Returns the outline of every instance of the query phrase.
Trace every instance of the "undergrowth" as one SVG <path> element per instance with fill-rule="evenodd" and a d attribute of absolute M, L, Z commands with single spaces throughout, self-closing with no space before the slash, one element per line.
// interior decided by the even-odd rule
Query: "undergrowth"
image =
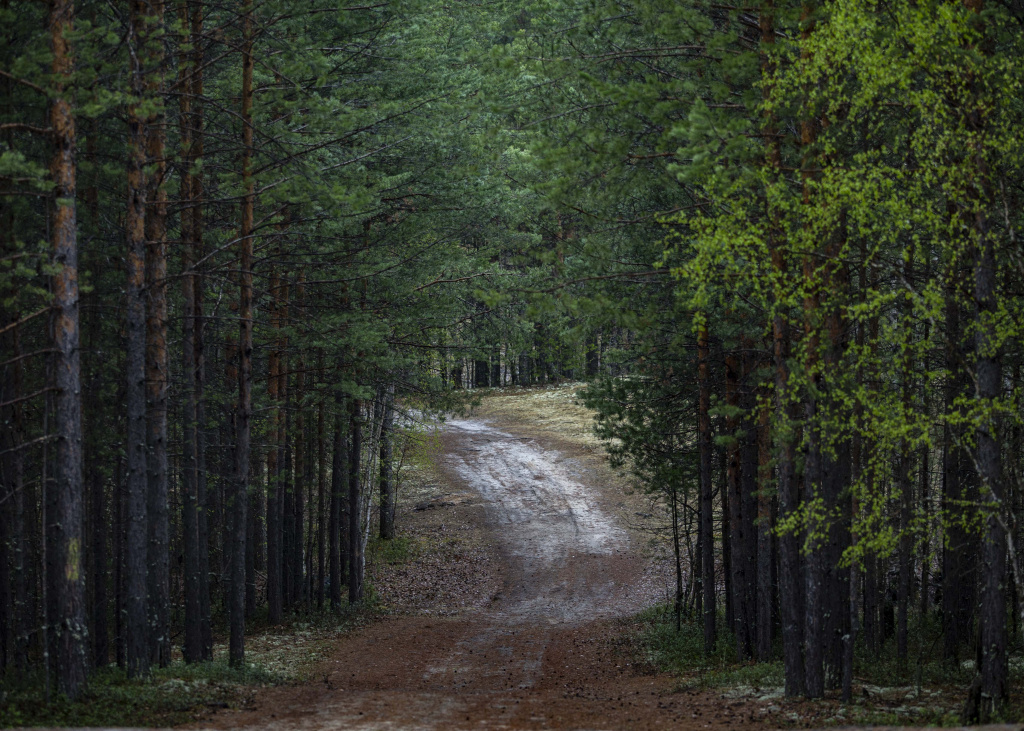
<path fill-rule="evenodd" d="M 907 662 L 897 659 L 894 637 L 887 640 L 880 651 L 871 651 L 860 642 L 856 646 L 853 702 L 841 704 L 839 689 L 827 690 L 825 699 L 813 700 L 784 698 L 784 668 L 781 659 L 781 643 L 775 643 L 772 662 L 737 661 L 733 634 L 723 630 L 724 614 L 718 617 L 719 632 L 713 653 L 705 655 L 702 622 L 686 618 L 677 632 L 670 605 L 659 605 L 634 617 L 640 653 L 659 670 L 677 676 L 679 690 L 717 690 L 723 697 L 757 704 L 765 720 L 780 726 L 887 725 L 959 726 L 960 712 L 975 671 L 973 661 L 950 663 L 942 658 L 941 627 L 937 617 L 916 618 L 911 627 Z M 1010 660 L 1011 701 L 1024 691 L 1024 654 L 1020 645 L 1014 644 Z M 1004 709 L 1004 721 L 1016 721 L 1024 717 L 1021 706 L 1013 702 Z"/>
<path fill-rule="evenodd" d="M 54 691 L 48 704 L 44 693 L 45 679 L 39 669 L 17 675 L 13 673 L 0 684 L 0 728 L 28 726 L 71 727 L 113 726 L 165 727 L 202 720 L 215 710 L 243 708 L 261 687 L 303 682 L 315 664 L 324 657 L 338 636 L 368 621 L 372 615 L 372 607 L 353 609 L 343 607 L 341 613 L 317 611 L 295 616 L 287 624 L 269 627 L 254 617 L 254 631 L 246 637 L 246 667 L 235 669 L 227 664 L 227 647 L 222 644 L 215 645 L 213 662 L 189 664 L 177 659 L 165 668 L 154 668 L 147 679 L 128 679 L 123 670 L 113 665 L 96 670 L 90 677 L 87 688 L 78 700 L 71 702 Z"/>
<path fill-rule="evenodd" d="M 0 727 L 33 726 L 166 726 L 193 721 L 204 712 L 218 708 L 239 707 L 258 687 L 286 682 L 286 678 L 253 664 L 243 669 L 230 668 L 224 659 L 211 662 L 187 665 L 178 660 L 166 668 L 155 669 L 148 680 L 129 680 L 123 671 L 115 666 L 99 670 L 92 675 L 85 693 L 75 703 L 55 694 L 48 705 L 41 690 L 45 682 L 39 671 L 28 673 L 9 682 L 2 693 L 5 697 L 0 709 Z"/>

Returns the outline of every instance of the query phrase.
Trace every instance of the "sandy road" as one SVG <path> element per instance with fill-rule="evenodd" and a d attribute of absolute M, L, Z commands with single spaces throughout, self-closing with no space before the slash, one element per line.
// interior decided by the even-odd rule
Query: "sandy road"
<path fill-rule="evenodd" d="M 626 532 L 596 504 L 595 497 L 581 481 L 574 462 L 555 450 L 545 449 L 530 438 L 512 435 L 477 421 L 459 420 L 448 423 L 457 447 L 446 455 L 447 466 L 487 501 L 489 516 L 506 558 L 508 590 L 491 612 L 496 623 L 512 624 L 553 622 L 577 622 L 621 615 L 636 605 L 636 597 L 619 571 L 611 570 L 630 552 Z"/>
<path fill-rule="evenodd" d="M 452 479 L 477 492 L 484 500 L 484 520 L 500 557 L 502 587 L 487 606 L 455 617 L 398 617 L 370 626 L 343 642 L 315 685 L 268 689 L 242 714 L 217 716 L 214 726 L 320 729 L 401 729 L 652 728 L 679 727 L 679 696 L 668 697 L 670 680 L 635 672 L 626 653 L 616 653 L 614 620 L 651 601 L 638 590 L 640 558 L 631 551 L 627 535 L 588 488 L 576 462 L 554 449 L 547 448 L 523 433 L 510 433 L 476 420 L 454 420 L 445 426 L 443 467 Z"/>

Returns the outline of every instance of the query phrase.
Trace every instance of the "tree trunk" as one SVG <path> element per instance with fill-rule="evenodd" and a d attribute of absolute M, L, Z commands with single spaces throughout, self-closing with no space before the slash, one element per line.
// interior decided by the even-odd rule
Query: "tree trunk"
<path fill-rule="evenodd" d="M 281 494 L 279 508 L 281 516 L 281 590 L 283 607 L 287 608 L 291 606 L 293 589 L 293 562 L 294 520 L 295 516 L 294 505 L 293 464 L 294 451 L 292 438 L 292 416 L 291 393 L 287 390 L 285 398 L 284 440 L 282 444 L 283 452 Z M 288 376 L 286 372 L 281 379 L 287 381 Z"/>
<path fill-rule="evenodd" d="M 146 119 L 146 154 L 152 173 L 147 182 L 146 243 L 146 276 L 148 303 L 146 330 L 147 441 L 148 594 L 151 662 L 163 668 L 170 663 L 170 590 L 167 427 L 167 395 L 169 379 L 169 363 L 167 347 L 167 300 L 166 296 L 167 260 L 166 221 L 167 211 L 165 143 L 165 116 L 161 113 Z M 159 80 L 164 64 L 162 29 L 164 24 L 164 0 L 145 0 L 146 27 L 146 92 L 149 98 L 163 97 L 163 85 Z"/>
<path fill-rule="evenodd" d="M 997 717 L 1007 698 L 1007 654 L 1005 589 L 1006 573 L 1006 540 L 1002 520 L 1004 494 L 1000 447 L 998 440 L 999 420 L 997 404 L 1002 392 L 1002 369 L 997 319 L 998 305 L 997 295 L 998 271 L 994 238 L 990 232 L 986 211 L 991 199 L 988 163 L 983 146 L 988 120 L 976 77 L 969 71 L 967 81 L 974 97 L 965 121 L 974 141 L 974 176 L 972 191 L 980 200 L 972 200 L 974 245 L 974 319 L 976 324 L 974 350 L 975 401 L 980 411 L 980 420 L 976 425 L 974 458 L 977 468 L 986 523 L 982 549 L 983 578 L 980 614 L 981 624 L 981 696 L 980 721 L 985 722 Z M 972 14 L 981 16 L 984 0 L 965 0 L 965 5 Z M 982 52 L 987 52 L 987 41 L 983 41 Z"/>
<path fill-rule="evenodd" d="M 145 126 L 137 103 L 128 109 L 128 207 L 126 219 L 127 248 L 126 317 L 126 395 L 128 468 L 127 489 L 126 602 L 127 626 L 127 671 L 130 678 L 148 675 L 150 650 L 147 603 L 147 541 L 148 527 L 147 504 L 147 431 L 145 379 L 146 331 L 144 262 L 146 249 L 145 234 L 146 189 L 145 178 Z M 135 99 L 142 99 L 145 91 L 141 59 L 140 25 L 145 23 L 145 3 L 137 0 L 132 5 L 129 45 L 135 50 L 131 55 L 131 90 Z"/>
<path fill-rule="evenodd" d="M 195 444 L 197 525 L 198 541 L 200 634 L 203 660 L 213 660 L 213 645 L 210 590 L 209 551 L 208 477 L 206 454 L 205 384 L 206 378 L 205 359 L 204 281 L 198 263 L 203 255 L 203 200 L 204 190 L 201 166 L 191 178 L 191 225 L 194 292 L 193 364 L 189 369 L 195 401 Z M 198 40 L 204 36 L 203 2 L 190 3 L 191 21 L 190 37 L 197 40 L 193 45 L 191 69 L 192 131 L 193 159 L 197 164 L 202 162 L 204 149 L 203 138 L 204 116 L 203 98 L 204 90 L 204 55 L 202 45 Z"/>
<path fill-rule="evenodd" d="M 742 424 L 743 436 L 741 443 L 741 483 L 742 503 L 740 509 L 742 525 L 744 587 L 742 608 L 745 631 L 743 638 L 744 644 L 744 657 L 753 657 L 757 644 L 758 617 L 757 588 L 760 579 L 757 575 L 757 531 L 755 525 L 757 513 L 758 467 L 758 455 L 755 388 L 753 381 L 756 367 L 752 341 L 744 335 L 741 339 L 742 356 L 741 361 L 743 371 L 740 392 L 740 404 L 743 410 Z"/>
<path fill-rule="evenodd" d="M 679 502 L 678 489 L 672 486 L 670 496 L 672 537 L 675 572 L 675 596 L 673 605 L 676 631 L 681 631 L 684 598 L 683 575 L 680 534 Z"/>
<path fill-rule="evenodd" d="M 284 434 L 284 415 L 281 388 L 282 373 L 281 360 L 284 347 L 281 333 L 282 285 L 276 262 L 272 268 L 270 280 L 270 294 L 274 303 L 270 306 L 271 328 L 275 331 L 274 344 L 268 356 L 268 376 L 267 385 L 270 402 L 274 409 L 274 414 L 271 431 L 271 445 L 267 453 L 267 474 L 268 484 L 266 509 L 267 531 L 267 587 L 268 619 L 271 624 L 277 624 L 281 621 L 283 612 L 282 570 L 281 559 L 282 517 L 279 507 L 283 490 L 281 463 Z"/>
<path fill-rule="evenodd" d="M 189 53 L 183 53 L 179 63 L 180 146 L 181 168 L 180 197 L 182 201 L 181 223 L 182 257 L 182 368 L 185 378 L 185 396 L 182 408 L 182 547 L 184 559 L 184 633 L 183 658 L 187 664 L 203 660 L 202 627 L 198 488 L 199 484 L 198 462 L 197 369 L 195 346 L 196 328 L 196 231 L 193 224 L 198 204 L 193 169 L 195 162 L 195 121 L 193 107 L 195 76 L 201 72 Z M 182 48 L 192 44 L 190 3 L 181 3 L 179 19 L 182 35 Z"/>
<path fill-rule="evenodd" d="M 79 304 L 76 196 L 75 122 L 69 99 L 64 96 L 73 68 L 70 39 L 73 30 L 74 8 L 73 0 L 50 0 L 50 18 L 52 69 L 57 83 L 51 109 L 54 147 L 50 170 L 54 185 L 55 205 L 52 228 L 53 259 L 59 270 L 52 278 L 55 389 L 56 512 L 52 517 L 58 531 L 55 560 L 60 569 L 55 577 L 57 617 L 57 661 L 59 689 L 70 699 L 77 698 L 86 681 L 87 653 L 87 627 L 85 617 L 85 575 L 82 557 L 84 507 L 82 469 L 81 375 L 79 349 Z"/>
<path fill-rule="evenodd" d="M 317 447 L 318 451 L 317 468 L 317 534 L 316 538 L 317 552 L 317 575 L 316 602 L 318 609 L 323 607 L 325 597 L 324 593 L 326 564 L 325 529 L 327 518 L 326 473 L 326 402 L 322 396 L 318 404 L 317 427 Z M 321 381 L 322 379 L 322 352 L 321 354 Z"/>
<path fill-rule="evenodd" d="M 107 510 L 103 476 L 99 469 L 94 468 L 91 472 L 92 541 L 93 556 L 92 561 L 93 606 L 92 613 L 93 641 L 93 666 L 97 668 L 106 667 L 109 662 L 108 608 L 108 595 L 107 591 L 108 575 L 107 540 L 109 525 L 106 518 Z"/>
<path fill-rule="evenodd" d="M 395 535 L 394 519 L 395 515 L 395 488 L 392 462 L 393 457 L 394 400 L 395 388 L 393 383 L 388 385 L 384 397 L 384 408 L 382 419 L 380 442 L 380 538 L 385 539 L 392 539 Z"/>
<path fill-rule="evenodd" d="M 246 535 L 246 513 L 250 464 L 250 423 L 252 415 L 251 392 L 253 337 L 253 228 L 255 186 L 252 170 L 253 140 L 252 105 L 253 63 L 253 33 L 252 0 L 242 0 L 243 24 L 241 114 L 243 140 L 242 180 L 244 192 L 239 239 L 239 337 L 238 400 L 235 415 L 236 434 L 233 542 L 231 556 L 229 614 L 230 629 L 229 662 L 232 667 L 244 667 L 244 598 Z"/>
<path fill-rule="evenodd" d="M 361 602 L 363 595 L 363 576 L 360 498 L 362 431 L 363 418 L 361 401 L 355 398 L 351 405 L 351 450 L 349 460 L 349 498 L 348 502 L 349 520 L 349 546 L 348 557 L 349 603 L 354 604 Z"/>
<path fill-rule="evenodd" d="M 757 633 L 756 656 L 759 661 L 771 660 L 774 622 L 773 617 L 772 544 L 772 506 L 771 491 L 772 473 L 770 444 L 769 411 L 765 404 L 759 407 L 759 423 L 757 429 L 758 465 L 757 522 L 755 526 L 757 545 Z M 766 398 L 763 403 L 769 403 Z"/>
<path fill-rule="evenodd" d="M 341 605 L 344 564 L 343 537 L 348 534 L 343 522 L 343 505 L 347 499 L 348 456 L 347 435 L 345 425 L 347 420 L 343 418 L 344 404 L 338 399 L 334 430 L 331 489 L 329 534 L 330 538 L 329 567 L 330 601 L 332 608 L 337 609 Z"/>
<path fill-rule="evenodd" d="M 734 632 L 737 656 L 741 659 L 747 659 L 749 650 L 746 596 L 746 546 L 743 531 L 741 461 L 741 448 L 736 436 L 738 425 L 736 417 L 728 416 L 725 427 L 732 438 L 728 446 L 728 484 L 729 532 L 731 572 L 731 587 L 733 596 Z M 739 409 L 739 363 L 735 354 L 729 354 L 725 360 L 726 384 L 726 404 L 732 409 Z"/>
<path fill-rule="evenodd" d="M 296 422 L 295 431 L 293 501 L 291 554 L 289 558 L 291 569 L 289 573 L 292 578 L 290 600 L 293 606 L 301 603 L 303 583 L 303 556 L 304 498 L 306 486 L 306 455 L 304 393 L 305 389 L 304 358 L 300 350 L 296 371 L 296 406 L 295 410 Z M 299 300 L 301 304 L 302 283 L 299 284 Z M 301 305 L 297 314 L 301 322 Z"/>
<path fill-rule="evenodd" d="M 710 411 L 710 395 L 709 352 L 708 331 L 706 323 L 701 323 L 698 332 L 698 381 L 699 385 L 698 422 L 700 513 L 700 534 L 703 549 L 701 571 L 703 594 L 703 614 L 704 648 L 706 655 L 713 651 L 716 640 L 716 614 L 713 509 L 712 454 Z"/>
<path fill-rule="evenodd" d="M 724 582 L 725 616 L 725 626 L 731 631 L 735 624 L 735 614 L 733 605 L 730 516 L 729 483 L 727 460 L 727 448 L 720 448 L 716 450 L 719 463 L 719 492 L 721 504 L 720 508 L 721 512 L 720 524 L 722 541 L 722 563 Z"/>

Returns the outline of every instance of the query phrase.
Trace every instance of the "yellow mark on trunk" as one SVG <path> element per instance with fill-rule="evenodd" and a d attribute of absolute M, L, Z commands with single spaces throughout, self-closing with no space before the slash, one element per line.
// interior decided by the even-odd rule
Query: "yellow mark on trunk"
<path fill-rule="evenodd" d="M 66 579 L 71 582 L 78 581 L 80 576 L 80 540 L 76 538 L 70 541 L 68 545 L 68 552 L 66 568 Z"/>

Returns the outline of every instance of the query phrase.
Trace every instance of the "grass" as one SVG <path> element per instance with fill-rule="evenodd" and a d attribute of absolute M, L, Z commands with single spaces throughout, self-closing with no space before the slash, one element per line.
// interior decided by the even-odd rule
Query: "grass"
<path fill-rule="evenodd" d="M 725 617 L 719 617 L 720 632 L 715 650 L 709 655 L 704 654 L 702 623 L 686 619 L 677 632 L 670 605 L 650 608 L 633 618 L 637 636 L 636 644 L 645 661 L 677 677 L 680 690 L 718 690 L 727 699 L 744 700 L 770 712 L 765 721 L 779 726 L 904 725 L 958 726 L 967 688 L 975 675 L 972 663 L 952 665 L 941 659 L 941 628 L 935 616 L 912 625 L 907 662 L 901 663 L 896 656 L 894 639 L 886 642 L 880 653 L 869 653 L 865 647 L 857 647 L 853 703 L 841 704 L 838 691 L 828 692 L 823 700 L 786 699 L 783 695 L 784 671 L 780 660 L 760 663 L 736 661 L 732 635 L 721 631 Z M 1019 695 L 1024 684 L 1024 659 L 1019 646 L 1013 648 L 1010 661 L 1011 694 Z M 1004 710 L 1005 721 L 1015 721 L 1024 717 L 1021 707 L 1013 703 Z M 776 647 L 775 657 L 781 656 L 781 647 Z"/>
<path fill-rule="evenodd" d="M 749 662 L 737 663 L 735 659 L 734 644 L 731 634 L 720 632 L 715 649 L 709 657 L 703 651 L 703 628 L 698 622 L 684 621 L 680 629 L 676 630 L 670 605 L 661 605 L 646 610 L 635 617 L 640 629 L 640 645 L 647 661 L 662 671 L 679 676 L 681 689 L 699 688 L 704 689 L 742 686 L 758 690 L 776 689 L 782 686 L 784 680 L 782 662 L 753 663 Z"/>
<path fill-rule="evenodd" d="M 286 682 L 287 678 L 254 664 L 242 669 L 230 668 L 224 659 L 190 666 L 178 661 L 166 668 L 154 670 L 148 680 L 129 680 L 123 671 L 114 666 L 97 671 L 91 678 L 84 696 L 72 703 L 62 696 L 55 696 L 48 706 L 41 690 L 44 681 L 39 672 L 30 673 L 14 680 L 0 694 L 0 727 L 35 726 L 166 726 L 190 722 L 212 708 L 239 707 L 258 687 Z"/>
<path fill-rule="evenodd" d="M 154 668 L 147 679 L 128 679 L 123 670 L 112 665 L 93 672 L 83 696 L 73 703 L 55 693 L 46 704 L 42 672 L 35 671 L 7 678 L 0 686 L 0 728 L 31 726 L 107 726 L 164 727 L 199 721 L 215 709 L 242 708 L 261 687 L 304 682 L 318 662 L 326 657 L 338 636 L 369 621 L 373 615 L 372 608 L 349 609 L 344 607 L 340 613 L 318 611 L 295 617 L 286 624 L 273 627 L 261 626 L 257 617 L 252 632 L 246 636 L 246 667 L 238 669 L 227 666 L 227 646 L 218 643 L 214 648 L 214 661 L 188 665 L 178 659 L 165 668 Z"/>
<path fill-rule="evenodd" d="M 401 565 L 414 559 L 423 548 L 409 536 L 397 536 L 389 541 L 373 537 L 367 544 L 367 563 L 381 563 L 391 566 Z"/>

